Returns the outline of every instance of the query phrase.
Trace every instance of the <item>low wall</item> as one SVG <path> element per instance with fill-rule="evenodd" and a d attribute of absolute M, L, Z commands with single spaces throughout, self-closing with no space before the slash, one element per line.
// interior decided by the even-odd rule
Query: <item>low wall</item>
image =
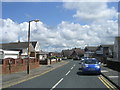
<path fill-rule="evenodd" d="M 46 60 L 48 59 L 44 60 L 40 60 L 40 64 L 43 65 L 49 65 L 50 64 L 50 60 Z"/>
<path fill-rule="evenodd" d="M 116 70 L 120 72 L 120 62 L 115 61 L 107 60 L 107 66 L 112 69 Z"/>
<path fill-rule="evenodd" d="M 63 59 L 48 59 L 44 60 L 40 60 L 40 64 L 43 65 L 55 64 L 56 63 L 61 61 Z"/>
<path fill-rule="evenodd" d="M 7 74 L 17 72 L 23 71 L 27 70 L 27 60 L 29 59 L 18 59 L 6 58 L 8 59 L 3 59 L 2 62 L 2 74 Z M 30 69 L 33 69 L 39 67 L 39 60 L 37 59 L 30 59 L 29 62 Z"/>

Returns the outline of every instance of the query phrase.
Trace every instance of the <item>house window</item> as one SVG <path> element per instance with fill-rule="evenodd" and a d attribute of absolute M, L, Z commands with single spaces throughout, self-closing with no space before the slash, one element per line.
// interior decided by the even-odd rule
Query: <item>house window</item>
<path fill-rule="evenodd" d="M 35 52 L 31 52 L 30 55 L 30 57 L 35 57 Z"/>
<path fill-rule="evenodd" d="M 107 52 L 106 55 L 109 55 Z"/>

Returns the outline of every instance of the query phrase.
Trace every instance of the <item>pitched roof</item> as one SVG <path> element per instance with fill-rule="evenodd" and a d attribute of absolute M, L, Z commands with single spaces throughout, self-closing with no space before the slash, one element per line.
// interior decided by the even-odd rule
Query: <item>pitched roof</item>
<path fill-rule="evenodd" d="M 49 54 L 49 53 L 41 50 L 41 51 L 38 53 L 42 55 Z"/>
<path fill-rule="evenodd" d="M 87 48 L 86 46 L 87 50 L 92 51 L 96 51 L 97 50 L 97 46 L 87 46 Z"/>
<path fill-rule="evenodd" d="M 6 43 L 0 44 L 0 48 L 6 50 L 21 50 L 27 48 L 28 48 L 28 42 L 14 42 L 12 43 Z M 33 46 L 31 41 L 30 46 L 30 51 L 35 51 Z"/>
<path fill-rule="evenodd" d="M 112 44 L 110 45 L 101 45 L 102 47 L 106 47 L 111 49 L 113 52 L 113 49 L 114 45 Z"/>
<path fill-rule="evenodd" d="M 75 52 L 76 52 L 77 55 L 84 54 L 84 50 L 83 50 L 80 48 L 73 48 L 75 49 L 71 49 Z"/>
<path fill-rule="evenodd" d="M 49 52 L 49 55 L 53 54 L 51 55 L 53 56 L 61 56 L 61 53 L 57 52 Z"/>
<path fill-rule="evenodd" d="M 33 41 L 31 42 L 34 48 L 36 47 L 37 41 Z"/>
<path fill-rule="evenodd" d="M 70 49 L 66 50 L 62 50 L 62 54 L 65 56 L 70 56 L 72 54 L 73 50 L 68 50 Z"/>

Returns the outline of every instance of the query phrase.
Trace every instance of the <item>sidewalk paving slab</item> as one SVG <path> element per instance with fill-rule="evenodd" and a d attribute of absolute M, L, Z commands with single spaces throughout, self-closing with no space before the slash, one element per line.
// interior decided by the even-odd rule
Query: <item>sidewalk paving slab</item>
<path fill-rule="evenodd" d="M 120 76 L 119 77 L 120 73 L 120 72 L 117 71 L 109 68 L 108 69 L 107 65 L 101 65 L 101 71 L 102 69 L 101 74 L 106 78 L 114 85 L 119 89 L 120 89 L 120 80 L 119 82 Z M 103 72 L 102 73 L 102 71 L 103 71 Z"/>

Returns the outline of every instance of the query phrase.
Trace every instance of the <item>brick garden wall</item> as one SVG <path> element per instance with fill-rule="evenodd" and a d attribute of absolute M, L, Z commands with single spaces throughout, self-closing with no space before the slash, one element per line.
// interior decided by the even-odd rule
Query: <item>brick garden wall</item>
<path fill-rule="evenodd" d="M 27 60 L 29 59 L 18 59 L 6 58 L 8 59 L 3 59 L 2 62 L 2 74 L 7 74 L 17 72 L 23 71 L 27 70 Z M 33 69 L 39 67 L 39 60 L 37 59 L 30 59 L 29 64 L 30 62 L 29 66 L 30 64 L 30 69 Z"/>
<path fill-rule="evenodd" d="M 40 60 L 40 64 L 45 65 L 54 64 L 61 61 L 62 60 L 55 59 L 57 60 L 47 59 L 45 60 Z"/>

